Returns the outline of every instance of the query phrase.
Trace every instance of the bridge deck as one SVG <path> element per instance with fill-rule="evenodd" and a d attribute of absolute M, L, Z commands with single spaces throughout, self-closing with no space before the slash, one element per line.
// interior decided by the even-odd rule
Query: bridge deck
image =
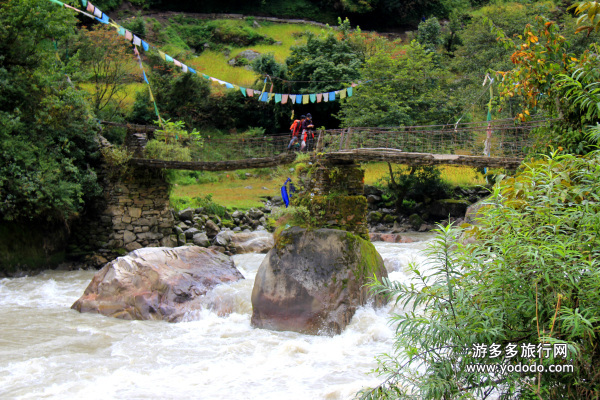
<path fill-rule="evenodd" d="M 392 149 L 355 149 L 326 153 L 321 156 L 332 161 L 348 161 L 365 162 L 376 161 L 410 165 L 461 165 L 475 167 L 486 167 L 516 169 L 521 163 L 523 158 L 492 157 L 404 152 Z M 286 153 L 275 157 L 257 158 L 241 160 L 206 162 L 193 161 L 191 162 L 158 160 L 138 158 L 132 159 L 132 163 L 141 166 L 152 168 L 187 170 L 222 171 L 270 167 L 292 163 L 296 157 L 296 153 Z"/>

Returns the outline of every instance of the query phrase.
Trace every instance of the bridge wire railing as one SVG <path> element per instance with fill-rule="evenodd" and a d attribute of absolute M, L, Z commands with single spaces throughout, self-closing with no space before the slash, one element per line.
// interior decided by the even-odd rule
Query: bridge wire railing
<path fill-rule="evenodd" d="M 545 125 L 549 120 L 533 120 L 518 124 L 512 119 L 483 122 L 465 123 L 459 124 L 400 127 L 358 127 L 324 130 L 315 132 L 315 138 L 308 150 L 313 151 L 319 139 L 319 152 L 331 152 L 355 149 L 392 149 L 408 152 L 483 156 L 487 132 L 491 129 L 491 157 L 524 157 L 528 148 L 531 144 L 530 135 L 531 130 Z M 273 157 L 289 152 L 287 148 L 291 138 L 289 134 L 283 135 L 269 135 L 262 137 L 221 137 L 217 138 L 203 137 L 198 143 L 190 140 L 181 144 L 189 148 L 191 160 L 200 162 L 225 161 Z M 153 133 L 148 131 L 148 139 L 152 139 Z"/>

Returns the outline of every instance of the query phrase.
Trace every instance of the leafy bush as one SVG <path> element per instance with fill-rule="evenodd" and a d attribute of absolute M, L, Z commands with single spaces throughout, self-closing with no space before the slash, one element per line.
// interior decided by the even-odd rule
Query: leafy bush
<path fill-rule="evenodd" d="M 390 201 L 395 203 L 398 209 L 402 209 L 405 200 L 411 200 L 412 204 L 433 199 L 442 199 L 448 197 L 450 188 L 441 178 L 441 171 L 436 166 L 418 166 L 408 167 L 400 166 L 394 171 L 389 164 L 390 174 L 378 180 L 377 186 L 381 187 L 384 193 L 384 197 Z"/>
<path fill-rule="evenodd" d="M 191 161 L 190 149 L 182 146 L 179 142 L 167 143 L 163 142 L 165 141 L 153 139 L 148 142 L 145 148 L 146 157 L 152 159 L 170 161 Z"/>
<path fill-rule="evenodd" d="M 405 284 L 386 280 L 372 285 L 372 290 L 388 295 L 406 308 L 406 312 L 392 317 L 397 327 L 396 354 L 381 357 L 379 371 L 388 375 L 386 381 L 379 388 L 361 393 L 363 398 L 393 398 L 412 395 L 422 399 L 481 398 L 494 391 L 502 398 L 592 399 L 600 396 L 600 349 L 597 344 L 600 330 L 600 151 L 580 158 L 570 155 L 552 156 L 525 166 L 520 173 L 497 184 L 487 205 L 480 210 L 481 216 L 468 233 L 476 240 L 472 244 L 463 244 L 457 229 L 441 228 L 428 253 L 428 269 L 412 267 L 413 280 Z M 536 363 L 545 367 L 546 373 L 490 373 L 468 369 L 468 365 L 479 364 L 512 366 Z M 495 346 L 502 351 L 500 356 L 474 353 L 475 346 Z M 547 371 L 550 365 L 573 365 L 573 371 L 560 373 Z M 542 349 L 554 349 L 554 345 L 564 345 L 568 353 L 564 357 Z M 523 355 L 523 345 L 534 345 L 534 356 Z M 517 356 L 508 358 L 507 347 L 517 346 Z"/>

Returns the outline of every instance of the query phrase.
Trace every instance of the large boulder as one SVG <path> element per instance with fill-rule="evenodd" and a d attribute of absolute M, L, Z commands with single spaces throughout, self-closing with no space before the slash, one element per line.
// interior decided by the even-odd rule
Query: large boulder
<path fill-rule="evenodd" d="M 196 246 L 187 246 L 175 248 L 144 248 L 134 251 L 107 264 L 97 272 L 81 298 L 70 307 L 81 312 L 99 313 L 108 316 L 131 320 L 164 320 L 177 323 L 187 311 L 201 308 L 203 295 L 215 286 L 224 283 L 234 282 L 244 278 L 234 265 L 230 258 L 218 252 Z"/>
<path fill-rule="evenodd" d="M 477 202 L 473 204 L 468 207 L 465 213 L 465 222 L 472 224 L 476 224 L 476 219 L 481 216 L 479 212 L 482 207 L 484 204 L 489 202 L 489 197 L 480 200 Z"/>
<path fill-rule="evenodd" d="M 276 241 L 276 245 L 266 256 L 257 273 L 251 299 L 253 307 L 252 325 L 259 328 L 279 330 L 287 330 L 311 334 L 338 334 L 348 325 L 357 308 L 371 299 L 367 288 L 363 286 L 374 274 L 379 278 L 388 276 L 382 259 L 370 242 L 345 231 L 330 229 L 321 229 L 310 231 L 296 226 L 282 232 Z M 381 296 L 373 299 L 376 305 L 381 305 L 385 301 Z"/>
<path fill-rule="evenodd" d="M 236 233 L 231 236 L 230 246 L 234 248 L 237 254 L 250 253 L 267 253 L 275 244 L 273 235 L 265 230 L 249 232 L 242 232 Z"/>

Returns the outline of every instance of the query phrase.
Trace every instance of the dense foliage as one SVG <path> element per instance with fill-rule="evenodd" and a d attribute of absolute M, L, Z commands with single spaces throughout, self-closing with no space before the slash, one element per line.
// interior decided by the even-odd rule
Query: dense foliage
<path fill-rule="evenodd" d="M 600 166 L 600 151 L 582 157 L 555 155 L 527 165 L 513 178 L 505 179 L 496 185 L 492 196 L 481 210 L 476 225 L 466 232 L 475 240 L 466 245 L 458 230 L 443 228 L 430 249 L 427 266 L 412 267 L 413 279 L 408 283 L 386 281 L 373 285 L 374 290 L 388 295 L 405 308 L 407 312 L 393 316 L 397 329 L 395 354 L 382 357 L 379 371 L 388 376 L 383 386 L 364 393 L 364 398 L 397 398 L 402 396 L 429 399 L 488 398 L 494 390 L 504 398 L 554 398 L 585 399 L 599 397 L 600 353 L 597 345 L 600 332 Z M 573 372 L 521 373 L 474 371 L 467 366 L 474 365 L 534 365 L 573 365 Z M 553 349 L 556 344 L 566 344 L 568 355 L 562 356 L 542 349 Z M 500 356 L 491 352 L 475 353 L 476 345 L 502 350 Z M 534 352 L 523 356 L 522 347 L 532 343 Z M 518 354 L 510 358 L 505 350 L 516 345 Z"/>
<path fill-rule="evenodd" d="M 97 124 L 82 93 L 74 88 L 63 71 L 64 65 L 58 58 L 54 45 L 72 36 L 75 32 L 75 19 L 72 14 L 44 0 L 2 0 L 0 5 L 0 213 L 3 220 L 25 220 L 37 218 L 58 221 L 68 220 L 82 209 L 84 202 L 100 192 L 93 167 L 97 154 L 97 145 L 95 139 Z"/>

